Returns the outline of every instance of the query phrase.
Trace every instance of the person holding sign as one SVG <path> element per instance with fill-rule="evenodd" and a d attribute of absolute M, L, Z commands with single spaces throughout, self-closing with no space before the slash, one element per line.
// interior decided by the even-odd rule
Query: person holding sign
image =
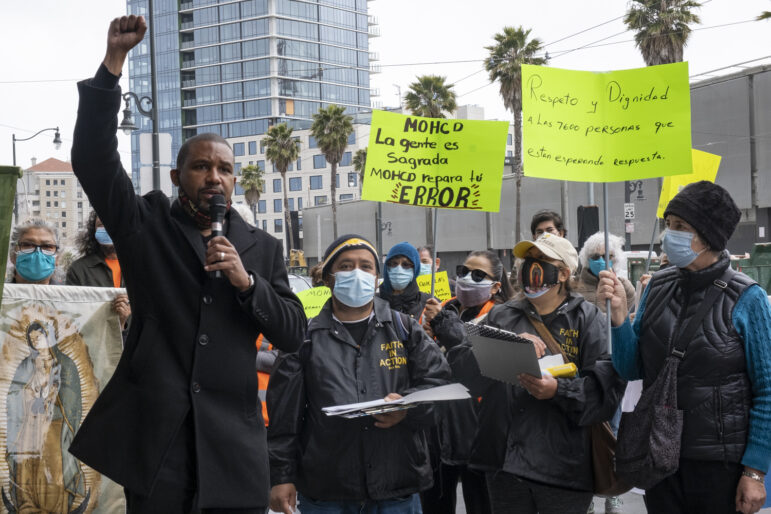
<path fill-rule="evenodd" d="M 686 345 L 677 370 L 677 408 L 683 411 L 683 426 L 678 470 L 646 491 L 646 501 L 649 512 L 692 513 L 758 512 L 765 500 L 764 476 L 771 462 L 771 307 L 763 289 L 743 273 L 732 270 L 726 246 L 740 219 L 741 213 L 726 189 L 707 181 L 701 181 L 686 186 L 667 205 L 664 215 L 667 227 L 662 244 L 672 266 L 654 274 L 644 291 L 633 324 L 627 315 L 627 300 L 621 284 L 612 272 L 602 270 L 597 292 L 600 299 L 610 298 L 614 366 L 625 379 L 643 379 L 643 395 L 656 379 L 673 345 L 681 345 L 678 335 L 685 332 Z M 622 418 L 619 441 L 623 440 L 625 424 Z"/>
<path fill-rule="evenodd" d="M 408 315 L 422 325 L 426 313 L 436 314 L 441 308 L 440 302 L 426 293 L 420 291 L 416 280 L 420 273 L 421 263 L 417 249 L 408 242 L 401 242 L 391 248 L 386 256 L 386 268 L 383 281 L 380 287 L 379 296 L 390 304 L 391 308 Z"/>
<path fill-rule="evenodd" d="M 468 514 L 484 514 L 490 512 L 490 501 L 483 472 L 470 468 L 468 462 L 477 428 L 478 402 L 474 400 L 454 402 L 441 406 L 444 410 L 439 427 L 439 434 L 441 463 L 434 467 L 434 487 L 421 495 L 425 514 L 455 512 L 457 483 L 461 480 L 465 506 Z M 464 322 L 481 323 L 494 306 L 505 302 L 511 298 L 512 290 L 502 263 L 496 253 L 489 251 L 474 251 L 469 254 L 465 262 L 457 268 L 456 290 L 457 296 L 445 302 L 441 311 L 434 316 L 426 316 L 431 321 L 427 328 L 440 346 L 448 350 L 463 342 L 465 335 Z"/>
<path fill-rule="evenodd" d="M 356 235 L 346 235 L 333 242 L 324 254 L 322 269 L 323 280 L 332 292 L 332 297 L 308 326 L 306 337 L 298 352 L 280 357 L 272 376 L 268 393 L 268 407 L 271 423 L 268 433 L 271 470 L 271 507 L 274 511 L 291 514 L 298 499 L 302 514 L 362 512 L 420 514 L 420 506 L 417 493 L 431 487 L 431 472 L 424 430 L 434 424 L 434 413 L 431 404 L 351 419 L 324 415 L 323 407 L 382 399 L 393 400 L 413 392 L 449 383 L 450 370 L 439 349 L 427 336 L 415 320 L 390 308 L 388 302 L 374 296 L 379 267 L 376 249 L 370 242 Z"/>
<path fill-rule="evenodd" d="M 479 425 L 469 465 L 486 471 L 493 513 L 537 513 L 586 514 L 593 496 L 591 425 L 609 420 L 618 406 L 625 384 L 614 370 L 606 351 L 604 317 L 597 307 L 570 291 L 570 278 L 577 266 L 577 254 L 569 240 L 545 232 L 537 241 L 522 241 L 514 247 L 514 256 L 525 259 L 519 274 L 524 293 L 491 309 L 484 325 L 511 331 L 534 342 L 540 357 L 545 353 L 559 355 L 578 367 L 578 375 L 571 378 L 537 377 L 521 374 L 517 385 L 511 385 L 482 376 L 468 340 L 449 351 L 448 358 L 455 377 L 468 387 L 473 396 L 480 396 Z"/>
<path fill-rule="evenodd" d="M 579 262 L 582 268 L 575 281 L 575 291 L 589 301 L 605 312 L 607 303 L 599 300 L 596 294 L 600 271 L 606 269 L 605 256 L 605 232 L 597 232 L 588 238 L 579 252 Z M 626 269 L 627 261 L 623 249 L 624 240 L 618 236 L 610 234 L 609 238 L 610 248 L 609 252 L 610 262 L 609 267 L 614 271 L 624 287 L 628 305 L 632 305 L 634 301 L 635 289 L 629 280 L 618 275 Z"/>

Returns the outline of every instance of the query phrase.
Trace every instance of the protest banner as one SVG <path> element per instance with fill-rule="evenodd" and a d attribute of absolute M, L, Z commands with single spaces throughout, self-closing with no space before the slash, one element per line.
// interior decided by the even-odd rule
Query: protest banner
<path fill-rule="evenodd" d="M 435 274 L 435 283 L 433 295 L 441 301 L 449 300 L 452 296 L 447 273 L 446 271 L 442 271 Z M 420 291 L 431 295 L 431 274 L 426 274 L 424 275 L 419 275 L 416 280 Z"/>
<path fill-rule="evenodd" d="M 17 180 L 22 177 L 22 169 L 14 166 L 0 166 L 0 253 L 3 257 L 0 261 L 0 294 L 0 298 L 2 298 L 7 259 L 10 235 L 14 202 L 16 191 Z"/>
<path fill-rule="evenodd" d="M 693 172 L 689 174 L 680 175 L 669 177 L 664 177 L 657 211 L 657 217 L 664 218 L 664 212 L 668 204 L 675 195 L 687 185 L 691 183 L 703 180 L 714 182 L 716 177 L 721 160 L 721 156 L 701 151 L 696 149 L 692 149 Z"/>
<path fill-rule="evenodd" d="M 68 452 L 69 445 L 100 392 L 112 375 L 122 352 L 122 340 L 118 316 L 111 305 L 115 295 L 126 290 L 103 288 L 6 284 L 0 310 L 0 450 L 0 483 L 3 505 L 8 512 L 103 513 L 123 512 L 125 508 L 122 488 L 79 461 Z"/>
<path fill-rule="evenodd" d="M 331 296 L 331 291 L 326 285 L 308 289 L 296 293 L 296 295 L 303 305 L 305 313 L 307 319 L 310 319 L 318 315 L 324 305 Z"/>
<path fill-rule="evenodd" d="M 530 177 L 583 182 L 613 182 L 691 173 L 691 127 L 690 92 L 687 63 L 675 63 L 637 69 L 614 71 L 603 73 L 576 71 L 529 65 L 522 65 L 523 129 L 523 158 L 525 175 Z"/>
<path fill-rule="evenodd" d="M 363 186 L 362 199 L 427 207 L 498 212 L 500 201 L 504 158 L 509 124 L 503 121 L 460 120 L 411 116 L 376 110 L 373 113 Z"/>

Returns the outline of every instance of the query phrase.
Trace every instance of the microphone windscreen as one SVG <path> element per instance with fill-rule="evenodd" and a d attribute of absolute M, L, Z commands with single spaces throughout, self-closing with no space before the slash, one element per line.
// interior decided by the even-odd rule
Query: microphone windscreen
<path fill-rule="evenodd" d="M 224 195 L 217 194 L 213 195 L 209 201 L 209 214 L 212 220 L 222 220 L 226 211 L 227 206 L 225 200 Z"/>

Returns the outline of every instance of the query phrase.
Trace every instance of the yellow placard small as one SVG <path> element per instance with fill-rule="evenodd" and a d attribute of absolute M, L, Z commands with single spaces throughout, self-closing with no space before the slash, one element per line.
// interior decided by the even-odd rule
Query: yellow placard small
<path fill-rule="evenodd" d="M 303 305 L 306 317 L 310 319 L 318 315 L 320 311 L 331 296 L 331 290 L 325 286 L 320 286 L 296 293 L 296 296 L 299 298 Z"/>
<path fill-rule="evenodd" d="M 676 194 L 680 192 L 686 185 L 703 180 L 714 182 L 716 177 L 721 160 L 721 156 L 698 150 L 692 149 L 693 172 L 689 174 L 672 176 L 664 178 L 658 205 L 657 216 L 664 219 L 664 213 L 668 204 Z"/>
<path fill-rule="evenodd" d="M 434 293 L 434 296 L 441 301 L 449 300 L 452 296 L 452 295 L 449 283 L 448 276 L 446 271 L 436 272 L 435 278 L 436 278 Z M 431 274 L 426 274 L 417 276 L 417 283 L 420 291 L 430 294 L 431 292 Z"/>

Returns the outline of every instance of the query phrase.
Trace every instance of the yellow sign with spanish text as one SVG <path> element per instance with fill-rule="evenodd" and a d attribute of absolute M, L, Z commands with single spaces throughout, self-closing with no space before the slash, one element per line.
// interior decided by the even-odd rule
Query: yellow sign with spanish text
<path fill-rule="evenodd" d="M 434 296 L 441 301 L 449 300 L 452 296 L 447 273 L 446 271 L 442 271 L 435 274 L 435 281 Z M 431 293 L 431 274 L 426 274 L 424 275 L 419 275 L 416 280 L 420 291 L 429 294 Z"/>
<path fill-rule="evenodd" d="M 375 110 L 372 119 L 366 166 L 363 183 L 362 199 L 426 207 L 499 212 L 503 170 L 509 122 L 503 121 L 486 121 L 417 117 Z"/>
<path fill-rule="evenodd" d="M 523 151 L 524 174 L 530 177 L 583 182 L 614 182 L 691 173 L 691 124 L 690 91 L 687 62 L 601 73 L 522 65 Z"/>
<path fill-rule="evenodd" d="M 310 319 L 318 315 L 321 310 L 331 296 L 331 290 L 325 286 L 321 286 L 297 292 L 296 295 L 303 305 L 305 313 L 307 319 Z"/>

